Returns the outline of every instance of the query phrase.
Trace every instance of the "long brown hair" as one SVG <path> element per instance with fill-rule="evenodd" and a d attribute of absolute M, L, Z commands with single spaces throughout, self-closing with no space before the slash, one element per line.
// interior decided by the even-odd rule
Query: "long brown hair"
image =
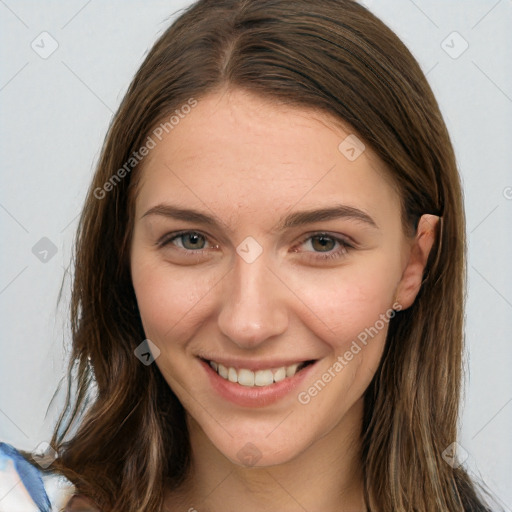
<path fill-rule="evenodd" d="M 51 443 L 60 455 L 50 468 L 68 477 L 80 492 L 94 499 L 104 512 L 112 510 L 156 512 L 162 509 L 165 490 L 178 486 L 188 473 L 190 449 L 184 410 L 155 365 L 144 366 L 133 353 L 145 337 L 130 276 L 129 250 L 133 220 L 133 189 L 142 164 L 130 160 L 158 125 L 188 104 L 225 87 L 240 88 L 278 102 L 322 110 L 349 124 L 362 140 L 372 148 L 388 168 L 402 198 L 404 230 L 413 232 L 423 212 L 442 216 L 438 237 L 427 264 L 422 288 L 414 304 L 391 320 L 384 356 L 365 397 L 362 462 L 368 508 L 373 511 L 473 511 L 485 509 L 464 469 L 443 461 L 443 451 L 456 440 L 463 351 L 463 308 L 465 296 L 465 223 L 459 178 L 451 142 L 436 100 L 417 62 L 396 35 L 364 7 L 351 0 L 200 0 L 183 12 L 154 45 L 134 78 L 110 126 L 80 220 L 76 241 L 71 313 L 73 343 L 66 408 L 57 425 Z"/>

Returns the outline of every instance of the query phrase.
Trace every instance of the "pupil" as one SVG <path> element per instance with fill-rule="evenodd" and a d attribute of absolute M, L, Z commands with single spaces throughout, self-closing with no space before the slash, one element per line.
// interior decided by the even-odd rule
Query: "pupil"
<path fill-rule="evenodd" d="M 201 237 L 201 235 L 195 234 L 189 234 L 184 237 L 185 239 L 190 241 L 192 246 L 194 246 L 191 248 L 197 248 L 197 244 L 199 240 Z"/>
<path fill-rule="evenodd" d="M 313 238 L 313 245 L 315 245 L 315 241 L 320 243 L 319 247 L 314 247 L 316 248 L 320 248 L 323 252 L 331 250 L 333 247 L 334 242 L 331 238 L 324 236 L 318 236 Z"/>

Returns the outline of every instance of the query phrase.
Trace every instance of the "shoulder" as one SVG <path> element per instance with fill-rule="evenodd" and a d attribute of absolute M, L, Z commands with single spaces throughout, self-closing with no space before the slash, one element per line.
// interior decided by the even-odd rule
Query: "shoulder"
<path fill-rule="evenodd" d="M 21 452 L 11 445 L 7 443 L 0 442 L 0 496 L 5 496 L 0 502 L 0 512 L 10 512 L 14 510 L 22 510 L 26 512 L 51 512 L 55 511 L 72 512 L 100 512 L 84 497 L 76 494 L 75 486 L 68 480 L 62 476 L 44 472 L 35 464 L 28 461 Z"/>

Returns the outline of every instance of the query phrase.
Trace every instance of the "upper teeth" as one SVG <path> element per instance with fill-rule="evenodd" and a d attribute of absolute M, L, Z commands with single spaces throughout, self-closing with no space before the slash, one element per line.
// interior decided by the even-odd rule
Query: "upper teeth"
<path fill-rule="evenodd" d="M 217 372 L 219 376 L 234 383 L 249 387 L 258 386 L 267 386 L 275 382 L 279 382 L 288 377 L 294 376 L 299 367 L 303 367 L 305 363 L 296 363 L 289 366 L 272 369 L 259 370 L 255 372 L 248 369 L 241 369 L 237 370 L 232 367 L 227 367 L 220 363 L 213 361 L 209 361 L 210 366 Z"/>

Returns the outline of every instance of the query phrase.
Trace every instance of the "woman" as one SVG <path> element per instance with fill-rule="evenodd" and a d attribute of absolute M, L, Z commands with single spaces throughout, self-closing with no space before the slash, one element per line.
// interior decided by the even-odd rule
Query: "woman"
<path fill-rule="evenodd" d="M 362 6 L 347 0 L 200 0 L 183 13 L 154 46 L 137 73 L 111 125 L 83 211 L 78 232 L 72 305 L 73 351 L 69 382 L 78 384 L 50 442 L 60 455 L 49 468 L 73 482 L 81 500 L 102 511 L 218 510 L 401 511 L 474 511 L 487 509 L 454 453 L 460 392 L 465 266 L 464 212 L 454 153 L 438 105 L 416 61 L 394 33 Z"/>

